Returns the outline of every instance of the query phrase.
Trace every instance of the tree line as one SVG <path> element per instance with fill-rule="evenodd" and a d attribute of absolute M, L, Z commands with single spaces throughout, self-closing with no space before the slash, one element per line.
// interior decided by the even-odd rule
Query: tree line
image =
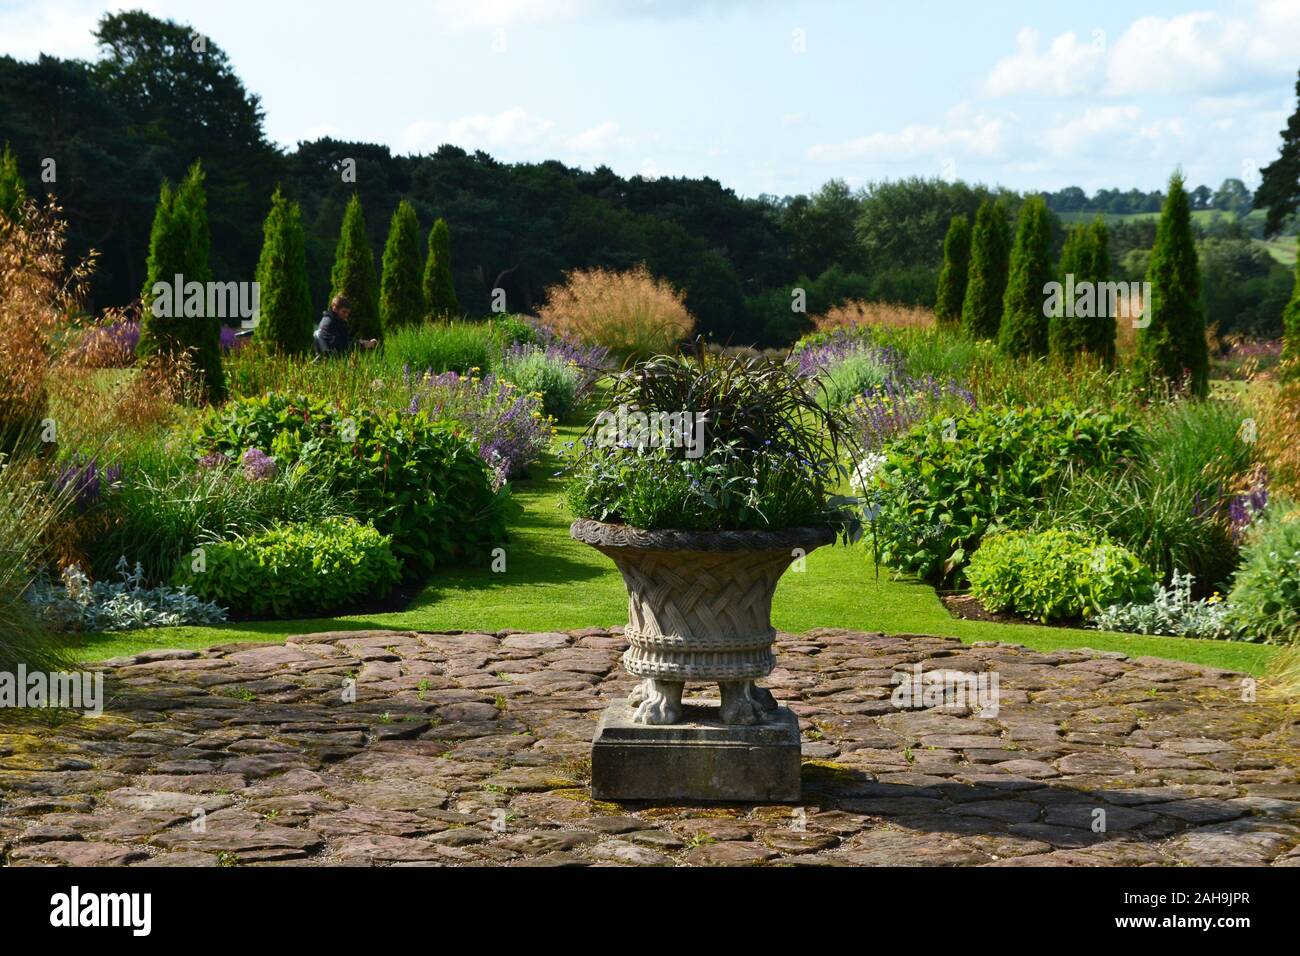
<path fill-rule="evenodd" d="M 703 335 L 732 344 L 784 345 L 811 328 L 808 317 L 854 297 L 934 306 L 947 225 L 958 214 L 974 223 L 980 206 L 991 199 L 1014 218 L 1027 198 L 1007 189 L 916 177 L 854 188 L 835 180 L 810 195 L 740 197 L 713 179 L 621 177 L 605 166 L 586 171 L 556 161 L 509 164 L 450 145 L 420 156 L 394 156 L 386 146 L 324 138 L 283 151 L 267 140 L 260 98 L 246 89 L 218 43 L 178 23 L 135 11 L 103 16 L 95 32 L 100 54 L 94 62 L 42 56 L 33 63 L 0 56 L 0 143 L 11 142 L 28 192 L 53 191 L 67 213 L 71 252 L 99 251 L 91 306 L 123 305 L 137 298 L 146 278 L 152 219 L 161 181 L 183 182 L 195 162 L 202 161 L 213 275 L 229 280 L 255 276 L 263 252 L 264 226 L 277 201 L 294 203 L 301 232 L 308 299 L 319 309 L 332 289 L 338 241 L 355 198 L 368 212 L 360 226 L 372 251 L 386 248 L 392 215 L 405 202 L 419 224 L 444 220 L 456 234 L 448 289 L 466 315 L 485 315 L 502 293 L 509 311 L 535 311 L 568 270 L 596 267 L 623 269 L 642 263 L 683 291 Z M 1277 204 L 1279 227 L 1290 221 L 1300 197 L 1277 185 L 1300 158 L 1300 119 L 1293 119 L 1295 147 L 1284 144 L 1281 173 L 1266 168 L 1261 194 Z M 1112 225 L 1110 254 L 1117 269 L 1128 254 L 1152 249 L 1155 222 Z M 1055 212 L 1059 194 L 1048 194 L 1050 255 L 1059 257 L 1067 232 Z M 794 291 L 802 291 L 808 313 L 791 310 Z M 427 257 L 428 238 L 417 233 L 415 257 Z M 396 255 L 411 258 L 409 228 Z M 1233 266 L 1263 268 L 1234 253 Z M 1278 287 L 1278 277 L 1249 276 Z M 1103 189 L 1086 202 L 1109 201 Z"/>

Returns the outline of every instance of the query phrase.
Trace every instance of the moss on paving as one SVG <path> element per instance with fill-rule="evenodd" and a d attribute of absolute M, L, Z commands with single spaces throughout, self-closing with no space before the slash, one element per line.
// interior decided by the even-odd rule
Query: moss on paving
<path fill-rule="evenodd" d="M 535 468 L 535 478 L 516 483 L 515 496 L 522 510 L 512 525 L 503 574 L 484 568 L 449 568 L 436 571 L 430 584 L 405 611 L 304 620 L 237 623 L 212 627 L 165 628 L 82 637 L 78 648 L 89 661 L 160 648 L 199 648 L 235 642 L 263 642 L 303 633 L 338 630 L 388 628 L 399 630 L 493 632 L 507 628 L 543 632 L 625 623 L 628 605 L 622 579 L 610 560 L 571 539 L 555 461 L 550 459 Z M 780 630 L 797 633 L 819 627 L 950 636 L 966 641 L 1009 641 L 1041 650 L 1088 647 L 1140 656 L 1166 657 L 1260 675 L 1277 648 L 1253 644 L 1110 633 L 1077 629 L 960 620 L 952 617 L 930 586 L 873 567 L 868 547 L 861 545 L 825 547 L 808 555 L 804 572 L 787 572 L 778 589 L 773 608 L 774 625 Z M 560 441 L 574 439 L 581 430 L 571 426 L 560 429 Z"/>

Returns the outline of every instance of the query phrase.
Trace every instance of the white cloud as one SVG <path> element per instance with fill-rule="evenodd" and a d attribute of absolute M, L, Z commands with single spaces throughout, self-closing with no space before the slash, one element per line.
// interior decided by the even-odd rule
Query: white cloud
<path fill-rule="evenodd" d="M 610 149 L 625 142 L 619 134 L 618 124 L 612 121 L 606 121 L 595 126 L 585 130 L 567 139 L 565 145 L 568 150 L 580 153 L 599 153 Z"/>
<path fill-rule="evenodd" d="M 1085 93 L 1102 73 L 1105 62 L 1104 35 L 1096 34 L 1090 39 L 1082 40 L 1073 32 L 1058 35 L 1045 49 L 1039 50 L 1039 33 L 1026 27 L 1017 34 L 1017 53 L 1001 60 L 995 65 L 986 82 L 988 93 L 997 96 L 1021 93 L 1067 96 Z"/>
<path fill-rule="evenodd" d="M 1142 117 L 1142 110 L 1135 106 L 1088 107 L 1080 114 L 1048 128 L 1045 134 L 1045 143 L 1052 154 L 1064 157 L 1095 151 L 1095 147 L 1111 146 L 1125 135 L 1133 133 Z"/>
<path fill-rule="evenodd" d="M 555 125 L 551 119 L 531 114 L 518 106 L 494 115 L 483 113 L 460 117 L 446 124 L 423 120 L 412 122 L 400 134 L 399 147 L 406 152 L 424 152 L 433 150 L 443 143 L 450 143 L 468 149 L 500 150 L 534 147 L 545 142 Z"/>
<path fill-rule="evenodd" d="M 720 12 L 746 3 L 751 7 L 756 0 L 436 0 L 432 5 L 436 17 L 452 30 L 463 31 L 523 26 L 563 24 L 583 21 L 652 18 L 666 19 L 690 16 L 697 13 Z"/>
<path fill-rule="evenodd" d="M 1203 10 L 1168 17 L 1142 16 L 1131 23 L 1112 44 L 1100 29 L 1083 38 L 1072 32 L 1058 35 L 1044 48 L 1036 31 L 1026 28 L 1016 35 L 1017 52 L 996 62 L 984 84 L 991 95 L 1027 94 L 1063 97 L 1093 94 L 1116 96 L 1223 94 L 1228 95 L 1293 75 L 1300 58 L 1300 0 L 1255 0 L 1233 15 Z"/>
<path fill-rule="evenodd" d="M 150 2 L 127 3 L 116 2 L 104 3 L 87 0 L 65 0 L 65 2 L 30 4 L 0 10 L 0 51 L 21 60 L 35 60 L 41 53 L 66 58 L 95 59 L 97 50 L 93 34 L 101 15 L 128 7 L 138 9 L 156 6 Z"/>
<path fill-rule="evenodd" d="M 930 125 L 912 125 L 895 132 L 876 132 L 840 143 L 815 144 L 807 149 L 806 155 L 809 160 L 828 162 L 863 161 L 870 162 L 927 159 L 948 159 L 954 151 L 969 156 L 992 157 L 1001 152 L 1005 133 L 1004 122 L 999 118 L 975 117 L 971 125 L 942 127 Z"/>

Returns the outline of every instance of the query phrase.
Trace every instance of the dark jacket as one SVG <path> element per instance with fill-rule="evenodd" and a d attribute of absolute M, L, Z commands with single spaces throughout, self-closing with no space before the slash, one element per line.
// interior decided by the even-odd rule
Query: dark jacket
<path fill-rule="evenodd" d="M 326 354 L 336 354 L 348 351 L 352 346 L 353 342 L 350 331 L 345 321 L 331 309 L 326 309 L 319 323 L 316 338 L 319 350 Z"/>

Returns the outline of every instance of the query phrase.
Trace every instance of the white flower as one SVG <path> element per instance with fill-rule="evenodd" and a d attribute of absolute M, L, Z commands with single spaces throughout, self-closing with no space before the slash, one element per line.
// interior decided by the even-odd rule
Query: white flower
<path fill-rule="evenodd" d="M 858 494 L 866 494 L 872 477 L 887 460 L 885 455 L 873 453 L 867 455 L 857 466 L 851 477 L 851 485 Z"/>

